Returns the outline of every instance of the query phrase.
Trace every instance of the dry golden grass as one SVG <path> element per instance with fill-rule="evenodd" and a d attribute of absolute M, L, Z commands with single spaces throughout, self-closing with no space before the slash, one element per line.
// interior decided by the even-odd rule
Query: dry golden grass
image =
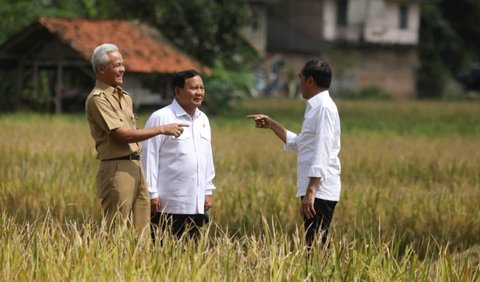
<path fill-rule="evenodd" d="M 212 118 L 214 155 L 217 174 L 215 182 L 218 188 L 214 195 L 213 222 L 208 231 L 208 241 L 205 237 L 198 246 L 173 242 L 168 237 L 164 246 L 154 246 L 149 242 L 140 241 L 128 229 L 111 235 L 102 230 L 99 203 L 95 196 L 95 176 L 98 164 L 84 116 L 49 117 L 36 115 L 0 115 L 1 136 L 0 141 L 0 246 L 0 280 L 123 280 L 128 281 L 173 280 L 245 281 L 286 280 L 371 280 L 376 281 L 435 280 L 474 281 L 480 278 L 479 252 L 480 214 L 477 203 L 480 198 L 480 113 L 478 104 L 461 102 L 338 102 L 342 120 L 342 197 L 335 214 L 332 229 L 333 242 L 330 251 L 316 251 L 307 259 L 302 241 L 301 221 L 298 214 L 298 201 L 295 197 L 295 154 L 284 152 L 280 141 L 271 132 L 255 129 L 244 114 L 264 112 L 298 131 L 304 107 L 301 101 L 257 100 L 244 104 L 228 116 Z"/>

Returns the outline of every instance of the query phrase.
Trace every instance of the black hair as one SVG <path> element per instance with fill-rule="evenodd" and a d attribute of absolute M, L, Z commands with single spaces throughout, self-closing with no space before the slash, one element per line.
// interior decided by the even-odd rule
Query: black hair
<path fill-rule="evenodd" d="M 319 88 L 320 87 L 328 89 L 331 83 L 332 75 L 331 69 L 328 63 L 320 59 L 313 58 L 308 60 L 304 66 L 301 72 L 305 78 L 312 77 Z"/>
<path fill-rule="evenodd" d="M 178 87 L 183 88 L 185 85 L 185 80 L 196 76 L 200 76 L 199 72 L 195 71 L 197 70 L 190 69 L 189 70 L 185 70 L 177 73 L 173 79 L 172 85 L 174 93 L 175 93 L 175 88 Z"/>

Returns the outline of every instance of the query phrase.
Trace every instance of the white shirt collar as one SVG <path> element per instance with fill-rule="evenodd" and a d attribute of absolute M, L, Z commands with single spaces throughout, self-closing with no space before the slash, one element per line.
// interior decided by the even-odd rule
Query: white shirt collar
<path fill-rule="evenodd" d="M 175 98 L 172 103 L 172 108 L 175 113 L 176 116 L 179 117 L 185 115 L 189 115 L 181 106 L 176 100 Z M 201 112 L 197 109 L 196 108 L 194 114 L 192 118 L 194 119 L 198 117 L 199 117 L 200 113 Z"/>
<path fill-rule="evenodd" d="M 310 108 L 315 108 L 321 105 L 323 101 L 324 97 L 328 97 L 329 95 L 329 94 L 328 90 L 325 90 L 314 95 L 314 96 L 307 100 L 307 103 Z"/>

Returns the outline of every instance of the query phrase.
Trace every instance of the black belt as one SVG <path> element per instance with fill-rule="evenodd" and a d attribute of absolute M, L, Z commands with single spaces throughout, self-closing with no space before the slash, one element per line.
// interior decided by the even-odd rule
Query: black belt
<path fill-rule="evenodd" d="M 141 159 L 141 155 L 137 153 L 135 153 L 125 156 L 116 158 L 106 159 L 102 161 L 124 160 L 139 160 Z"/>

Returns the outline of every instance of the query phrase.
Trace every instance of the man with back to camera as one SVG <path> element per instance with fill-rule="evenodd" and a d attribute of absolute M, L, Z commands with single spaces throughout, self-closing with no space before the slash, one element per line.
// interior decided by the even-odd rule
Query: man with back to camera
<path fill-rule="evenodd" d="M 141 148 L 139 142 L 160 134 L 175 136 L 180 136 L 184 127 L 189 125 L 178 123 L 167 124 L 146 129 L 137 129 L 131 97 L 121 87 L 125 70 L 123 58 L 117 46 L 113 44 L 106 43 L 98 46 L 94 50 L 92 56 L 92 64 L 96 77 L 95 86 L 87 98 L 85 106 L 87 118 L 97 152 L 97 158 L 101 160 L 96 179 L 97 185 L 97 195 L 101 200 L 102 209 L 109 228 L 112 226 L 117 211 L 123 222 L 131 218 L 134 228 L 142 230 L 149 226 L 150 216 L 150 208 L 148 192 L 140 159 Z"/>
<path fill-rule="evenodd" d="M 146 128 L 174 122 L 187 124 L 190 126 L 179 136 L 172 137 L 159 135 L 143 142 L 142 161 L 144 165 L 151 199 L 152 219 L 152 235 L 154 239 L 158 225 L 162 230 L 171 231 L 177 238 L 181 238 L 184 233 L 190 238 L 195 239 L 199 238 L 199 229 L 206 221 L 206 213 L 212 205 L 212 193 L 215 188 L 213 181 L 215 175 L 211 144 L 211 131 L 208 117 L 198 109 L 205 97 L 205 91 L 203 81 L 199 73 L 194 70 L 185 70 L 176 74 L 173 80 L 174 99 L 171 104 L 153 113 L 146 123 Z"/>
<path fill-rule="evenodd" d="M 303 124 L 299 135 L 290 132 L 277 122 L 266 115 L 260 114 L 246 116 L 254 120 L 257 128 L 270 129 L 285 143 L 285 151 L 297 151 L 297 197 L 301 197 L 301 204 L 300 213 L 303 218 L 307 245 L 310 249 L 317 232 L 321 233 L 322 246 L 326 243 L 329 228 L 333 215 L 335 207 L 340 198 L 341 184 L 340 178 L 341 166 L 338 156 L 340 149 L 340 121 L 337 108 L 328 91 L 330 86 L 332 76 L 330 66 L 324 61 L 317 59 L 310 59 L 304 66 L 299 75 L 299 82 L 302 95 L 307 101 Z"/>

